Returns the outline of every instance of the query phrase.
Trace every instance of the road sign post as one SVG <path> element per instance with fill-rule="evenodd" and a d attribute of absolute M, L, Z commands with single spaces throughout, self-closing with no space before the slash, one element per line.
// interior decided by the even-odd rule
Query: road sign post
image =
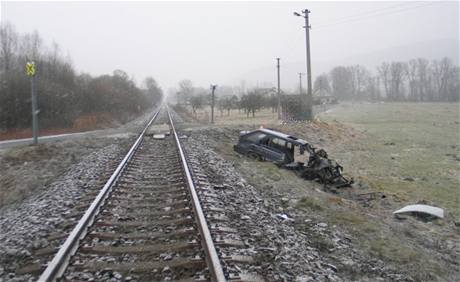
<path fill-rule="evenodd" d="M 32 124 L 33 140 L 33 144 L 36 145 L 38 144 L 38 110 L 36 92 L 36 74 L 35 63 L 33 62 L 27 62 L 26 67 L 26 73 L 30 78 L 31 84 L 32 116 Z"/>

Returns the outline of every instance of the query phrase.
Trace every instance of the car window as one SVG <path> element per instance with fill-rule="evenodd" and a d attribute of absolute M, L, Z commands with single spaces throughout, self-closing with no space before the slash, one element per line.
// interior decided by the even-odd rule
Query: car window
<path fill-rule="evenodd" d="M 287 142 L 286 146 L 289 150 L 293 148 L 293 144 L 289 142 Z"/>
<path fill-rule="evenodd" d="M 286 141 L 278 138 L 273 138 L 272 140 L 272 144 L 279 145 L 277 146 L 285 147 L 286 143 Z"/>
<path fill-rule="evenodd" d="M 245 137 L 244 139 L 252 142 L 257 143 L 262 139 L 266 137 L 266 134 L 258 132 L 251 134 Z"/>

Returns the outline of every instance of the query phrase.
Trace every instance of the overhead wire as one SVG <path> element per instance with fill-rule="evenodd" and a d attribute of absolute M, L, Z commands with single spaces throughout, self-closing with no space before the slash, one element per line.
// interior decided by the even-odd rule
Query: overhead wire
<path fill-rule="evenodd" d="M 344 20 L 349 20 L 350 18 L 354 18 L 357 16 L 368 15 L 373 13 L 377 13 L 391 9 L 397 8 L 399 7 L 406 6 L 409 4 L 417 3 L 414 1 L 410 1 L 412 2 L 406 2 L 395 5 L 393 5 L 385 7 L 378 9 L 367 11 L 356 14 L 338 18 L 333 21 L 332 22 L 332 23 L 341 22 Z M 288 49 L 290 54 L 292 50 L 294 43 L 295 42 L 291 41 L 288 44 Z M 319 25 L 322 26 L 324 25 Z M 317 29 L 316 27 L 315 30 Z"/>
<path fill-rule="evenodd" d="M 315 30 L 329 28 L 335 26 L 339 24 L 358 21 L 372 17 L 375 17 L 388 15 L 402 12 L 415 9 L 424 7 L 440 3 L 443 3 L 443 1 L 437 1 L 428 3 L 420 4 L 421 1 L 413 1 L 409 2 L 406 2 L 399 4 L 381 8 L 382 9 L 377 9 L 356 14 L 349 16 L 338 18 L 331 22 L 318 26 L 311 30 Z M 292 53 L 294 46 L 294 39 L 293 41 L 288 42 L 286 47 L 289 53 Z M 416 3 L 422 5 L 418 5 L 406 7 L 403 7 L 409 4 L 413 4 Z"/>
<path fill-rule="evenodd" d="M 405 6 L 409 4 L 418 3 L 415 1 L 410 1 L 402 3 L 395 5 L 393 5 L 377 9 L 368 11 L 361 12 L 356 14 L 346 16 L 337 18 L 332 21 L 332 22 L 326 24 L 330 24 L 343 21 L 348 19 L 353 18 L 364 15 L 366 15 L 374 13 L 378 13 L 383 11 L 400 7 Z"/>
<path fill-rule="evenodd" d="M 424 7 L 440 3 L 443 3 L 443 1 L 437 1 L 435 2 L 431 2 L 426 4 L 408 7 L 402 9 L 394 10 L 386 12 L 382 12 L 375 14 L 370 14 L 363 16 L 340 21 L 332 22 L 328 24 L 318 25 L 320 26 L 315 27 L 315 30 L 327 28 L 341 24 L 345 23 L 358 21 L 372 17 L 375 17 L 389 15 L 398 13 L 406 11 Z"/>

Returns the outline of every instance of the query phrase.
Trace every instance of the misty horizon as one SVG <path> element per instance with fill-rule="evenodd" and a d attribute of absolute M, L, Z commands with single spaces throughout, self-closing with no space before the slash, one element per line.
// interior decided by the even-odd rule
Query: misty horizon
<path fill-rule="evenodd" d="M 218 3 L 202 2 L 102 2 L 37 2 L 31 3 L 1 2 L 1 22 L 8 21 L 22 34 L 37 30 L 49 47 L 54 40 L 59 45 L 64 55 L 68 54 L 77 70 L 95 75 L 111 73 L 116 69 L 122 69 L 140 84 L 146 76 L 153 76 L 165 91 L 176 86 L 180 80 L 189 79 L 196 85 L 206 87 L 212 83 L 223 85 L 236 85 L 243 79 L 250 86 L 276 83 L 275 57 L 280 57 L 282 69 L 282 88 L 295 89 L 297 81 L 296 72 L 305 72 L 305 38 L 302 18 L 294 17 L 292 13 L 306 8 L 310 9 L 313 78 L 348 60 L 352 64 L 361 64 L 373 71 L 374 63 L 369 57 L 375 59 L 386 50 L 393 50 L 396 59 L 407 60 L 405 50 L 399 52 L 397 48 L 407 46 L 408 51 L 426 43 L 427 47 L 418 53 L 429 59 L 439 59 L 447 55 L 458 65 L 458 2 L 282 2 L 222 2 Z M 443 50 L 434 50 L 437 42 L 448 42 Z"/>

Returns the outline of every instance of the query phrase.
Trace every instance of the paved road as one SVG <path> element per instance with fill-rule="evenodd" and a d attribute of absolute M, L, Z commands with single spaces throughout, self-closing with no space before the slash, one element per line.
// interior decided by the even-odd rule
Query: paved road
<path fill-rule="evenodd" d="M 38 138 L 38 142 L 40 143 L 48 141 L 57 140 L 62 140 L 87 134 L 95 132 L 96 131 L 86 131 L 88 132 L 71 133 L 67 134 L 63 134 L 46 136 L 41 136 Z M 30 138 L 25 138 L 23 139 L 16 139 L 10 140 L 0 141 L 0 149 L 3 149 L 15 146 L 22 145 L 32 144 L 34 139 Z"/>

